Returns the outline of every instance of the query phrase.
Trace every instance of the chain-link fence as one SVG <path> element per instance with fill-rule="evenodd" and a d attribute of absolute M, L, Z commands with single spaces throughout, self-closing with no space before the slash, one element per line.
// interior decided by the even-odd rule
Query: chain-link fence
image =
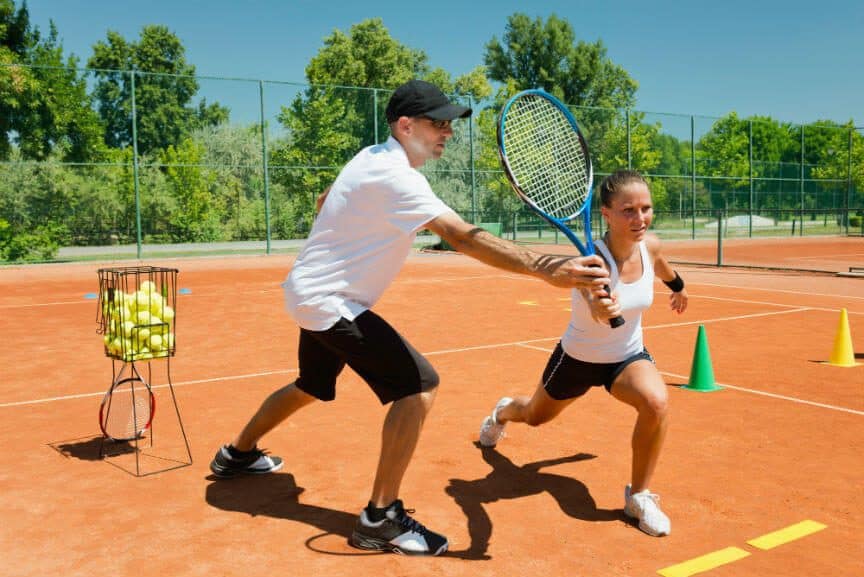
<path fill-rule="evenodd" d="M 31 133 L 12 133 L 10 153 L 0 160 L 0 258 L 3 262 L 171 254 L 198 250 L 252 252 L 292 251 L 310 230 L 317 195 L 361 147 L 385 141 L 389 133 L 383 113 L 391 90 L 198 76 L 193 78 L 201 103 L 166 109 L 165 96 L 182 76 L 111 70 L 120 92 L 112 106 L 91 104 L 103 120 L 104 143 L 73 160 L 75 136 L 58 138 L 48 155 L 27 154 Z M 650 179 L 657 217 L 655 226 L 659 233 L 689 238 L 713 237 L 717 231 L 709 226 L 718 211 L 730 219 L 722 229 L 728 235 L 860 234 L 864 209 L 864 129 L 820 123 L 802 126 L 765 118 L 741 119 L 733 113 L 722 118 L 573 106 L 574 113 L 588 139 L 595 168 L 595 183 L 617 168 L 633 167 Z M 443 158 L 422 168 L 440 197 L 471 222 L 500 223 L 502 233 L 516 237 L 553 234 L 523 210 L 499 168 L 495 132 L 498 103 L 459 97 L 476 112 L 470 120 L 455 123 L 455 133 Z M 224 107 L 225 115 L 208 115 L 208 104 Z M 96 71 L 82 70 L 93 86 Z"/>

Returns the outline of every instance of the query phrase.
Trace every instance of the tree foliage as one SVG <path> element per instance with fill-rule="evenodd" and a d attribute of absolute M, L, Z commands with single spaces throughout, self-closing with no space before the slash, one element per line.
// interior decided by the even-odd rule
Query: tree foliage
<path fill-rule="evenodd" d="M 114 31 L 108 31 L 106 39 L 95 44 L 93 56 L 87 61 L 96 79 L 95 94 L 99 113 L 105 127 L 104 140 L 110 147 L 120 148 L 131 145 L 133 140 L 133 82 L 137 143 L 139 152 L 145 154 L 181 143 L 191 131 L 207 123 L 216 123 L 227 119 L 227 110 L 217 104 L 209 106 L 202 102 L 197 108 L 191 103 L 200 86 L 194 76 L 195 67 L 185 61 L 185 48 L 179 38 L 166 27 L 159 25 L 149 25 L 142 28 L 138 42 L 130 42 Z"/>
<path fill-rule="evenodd" d="M 463 98 L 483 98 L 492 92 L 481 67 L 454 81 L 447 72 L 440 68 L 430 69 L 426 53 L 403 45 L 391 37 L 381 18 L 370 18 L 352 26 L 348 33 L 337 30 L 324 40 L 324 45 L 307 66 L 306 73 L 310 86 L 280 112 L 279 121 L 288 131 L 288 138 L 274 153 L 273 164 L 282 168 L 276 173 L 275 180 L 284 187 L 290 201 L 291 213 L 281 218 L 295 223 L 295 232 L 307 231 L 313 216 L 314 199 L 333 179 L 341 166 L 361 148 L 385 140 L 388 134 L 384 111 L 392 90 L 410 79 L 420 78 L 436 83 L 442 90 Z"/>
<path fill-rule="evenodd" d="M 502 37 L 489 40 L 482 64 L 459 78 L 430 63 L 426 54 L 394 39 L 378 17 L 330 34 L 306 67 L 307 86 L 280 104 L 278 138 L 268 142 L 269 126 L 229 124 L 229 109 L 196 96 L 200 87 L 181 41 L 164 26 L 145 26 L 135 41 L 111 31 L 93 47 L 90 89 L 74 55 L 66 55 L 53 21 L 44 34 L 31 24 L 25 4 L 0 0 L 0 261 L 50 260 L 61 246 L 135 243 L 140 232 L 145 243 L 264 239 L 268 229 L 275 238 L 300 238 L 311 228 L 315 197 L 361 147 L 385 140 L 389 134 L 383 111 L 394 87 L 415 77 L 436 83 L 446 93 L 475 109 L 471 121 L 457 121 L 445 156 L 422 167 L 440 198 L 474 222 L 499 221 L 509 225 L 522 207 L 502 173 L 496 145 L 497 113 L 506 98 L 524 88 L 542 87 L 568 103 L 588 139 L 597 177 L 629 164 L 649 177 L 657 212 L 681 207 L 745 209 L 755 193 L 756 209 L 843 208 L 848 201 L 854 211 L 864 205 L 864 133 L 850 121 L 840 127 L 826 120 L 802 127 L 759 116 L 740 118 L 734 112 L 718 120 L 695 144 L 668 134 L 664 126 L 633 110 L 637 85 L 624 69 L 609 60 L 603 43 L 577 39 L 569 23 L 552 15 L 546 21 L 516 13 L 507 19 Z M 132 151 L 132 84 L 134 80 L 138 161 Z M 269 173 L 264 173 L 263 142 L 269 153 Z M 696 151 L 696 176 L 692 174 L 691 145 Z M 265 177 L 269 178 L 269 199 L 265 199 Z M 686 200 L 694 182 L 696 199 Z"/>
<path fill-rule="evenodd" d="M 80 162 L 99 158 L 101 151 L 99 119 L 92 109 L 84 78 L 79 74 L 77 57 L 71 56 L 64 60 L 63 48 L 52 20 L 47 37 L 42 37 L 39 29 L 30 25 L 26 4 L 15 10 L 12 0 L 0 0 L 0 64 L 20 64 L 21 66 L 0 67 L 0 145 L 0 159 L 8 158 L 11 148 L 10 134 L 15 133 L 15 141 L 25 159 L 45 160 L 56 147 L 63 160 Z"/>
<path fill-rule="evenodd" d="M 606 55 L 606 49 L 601 40 L 591 43 L 576 39 L 572 26 L 567 21 L 552 15 L 545 22 L 540 18 L 531 19 L 525 13 L 515 13 L 508 18 L 502 41 L 495 36 L 487 43 L 484 58 L 490 78 L 507 86 L 508 92 L 540 87 L 570 105 L 627 108 L 634 104 L 637 84 L 622 67 L 613 63 Z"/>

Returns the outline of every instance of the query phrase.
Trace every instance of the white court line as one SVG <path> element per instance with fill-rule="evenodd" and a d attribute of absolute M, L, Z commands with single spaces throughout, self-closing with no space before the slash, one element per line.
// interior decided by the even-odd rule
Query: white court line
<path fill-rule="evenodd" d="M 697 325 L 736 320 L 760 317 L 780 315 L 806 311 L 814 310 L 808 307 L 789 310 L 750 314 L 699 320 L 693 321 L 673 323 L 658 325 L 644 326 L 642 330 L 648 330 L 662 328 L 666 328 Z"/>
<path fill-rule="evenodd" d="M 560 337 L 551 337 L 509 342 L 427 352 L 425 356 L 431 356 L 503 348 L 513 346 L 539 351 L 548 354 L 553 350 L 532 344 L 550 341 L 558 341 Z M 718 383 L 719 386 L 743 392 L 760 395 L 801 404 L 864 416 L 864 412 L 852 409 L 771 393 L 746 388 L 722 383 Z M 298 369 L 285 369 L 251 374 L 184 381 L 172 384 L 176 387 L 185 385 L 236 380 L 296 372 Z M 645 329 L 664 328 L 701 324 L 761 316 L 775 315 L 810 310 L 806 308 L 792 310 L 722 318 L 695 322 L 677 323 L 644 327 Z M 13 402 L 0 404 L 0 408 L 30 405 L 89 397 L 102 396 L 105 392 L 98 392 L 56 397 L 26 401 Z M 663 374 L 679 379 L 686 379 L 689 377 L 667 372 L 659 371 Z M 167 384 L 152 386 L 153 389 L 168 387 Z"/>
<path fill-rule="evenodd" d="M 839 261 L 843 262 L 847 260 L 845 257 L 849 257 L 856 258 L 864 256 L 864 253 L 853 252 L 851 253 L 834 253 L 829 257 L 813 255 L 814 256 L 808 256 L 790 257 L 783 259 L 788 261 L 792 260 L 813 261 L 831 261 L 835 262 Z"/>
<path fill-rule="evenodd" d="M 793 290 L 774 288 L 767 288 L 722 284 L 699 282 L 692 282 L 693 285 L 738 289 L 745 290 L 762 291 L 775 293 L 783 293 L 799 295 L 813 296 L 830 297 L 846 299 L 851 299 L 864 300 L 864 296 L 839 295 L 835 293 L 818 293 L 814 292 Z"/>
<path fill-rule="evenodd" d="M 88 304 L 96 307 L 96 299 L 82 299 L 83 300 L 69 301 L 61 301 L 45 303 L 22 304 L 0 305 L 0 309 L 25 308 L 35 308 L 68 305 L 73 305 Z"/>
<path fill-rule="evenodd" d="M 422 354 L 429 356 L 502 348 L 512 346 L 518 346 L 551 352 L 543 348 L 527 346 L 533 343 L 551 341 L 560 339 L 560 337 L 550 337 L 527 340 L 481 345 L 427 352 Z M 643 329 L 669 328 L 681 326 L 688 326 L 696 324 L 705 324 L 717 322 L 783 314 L 807 310 L 809 309 L 801 309 L 744 315 L 707 320 L 656 325 L 643 327 Z M 286 369 L 252 374 L 230 376 L 171 383 L 175 386 L 251 378 L 276 374 L 282 374 L 295 371 L 298 369 Z M 104 391 L 95 393 L 87 393 L 16 402 L 0 403 L 0 408 L 38 404 L 56 401 L 68 400 L 105 395 Z M 154 389 L 168 386 L 166 385 L 153 385 Z"/>
<path fill-rule="evenodd" d="M 297 369 L 285 369 L 283 370 L 269 371 L 258 373 L 201 379 L 171 383 L 175 387 L 203 383 L 245 379 L 278 374 L 297 372 Z M 105 395 L 107 391 L 100 391 L 102 392 L 86 393 L 46 398 L 27 401 L 10 402 L 0 404 L 1 408 L 39 404 L 57 401 L 70 400 L 92 397 L 100 397 Z M 157 389 L 169 387 L 167 383 L 159 385 L 152 385 L 150 389 Z"/>
<path fill-rule="evenodd" d="M 672 323 L 663 325 L 643 326 L 644 330 L 704 324 L 814 310 L 832 310 L 809 307 L 802 307 L 789 310 L 724 317 L 706 320 Z M 560 336 L 469 347 L 428 352 L 423 354 L 430 356 L 517 346 L 534 349 L 546 352 L 552 352 L 544 348 L 528 346 L 529 344 L 560 339 Z M 104 392 L 88 393 L 5 403 L 0 403 L 0 408 L 31 405 L 66 400 L 103 396 Z M 285 369 L 276 371 L 230 376 L 171 383 L 176 386 L 252 378 L 275 374 L 283 374 L 296 371 L 298 369 Z M 64 304 L 93 304 L 88 300 L 80 301 L 51 303 L 28 305 L 0 305 L 0 308 L 50 306 Z M 810 404 L 832 408 L 831 406 L 750 390 L 728 385 L 723 385 L 745 391 Z M 493 275 L 497 278 L 518 278 L 528 280 L 537 280 L 523 275 Z M 466 280 L 491 277 L 487 276 L 460 277 Z M 760 304 L 780 306 L 794 306 L 774 303 L 758 303 Z M 737 299 L 727 299 L 736 302 L 756 302 Z M 155 389 L 169 386 L 165 384 L 151 386 Z M 837 409 L 859 414 L 859 412 L 849 409 Z M 452 277 L 441 281 L 460 280 L 459 278 Z M 775 292 L 792 292 L 796 294 L 812 294 L 778 290 Z M 725 287 L 729 285 L 707 285 Z M 721 297 L 704 297 L 713 298 L 721 299 Z"/>
<path fill-rule="evenodd" d="M 526 275 L 490 274 L 492 275 L 477 275 L 428 279 L 409 279 L 397 281 L 401 284 L 417 284 L 444 283 L 454 281 L 487 280 L 492 279 L 504 279 L 525 278 L 531 280 L 538 280 Z M 83 297 L 79 300 L 69 301 L 59 301 L 43 303 L 8 304 L 0 305 L 0 309 L 20 309 L 75 305 L 83 305 L 98 306 L 97 299 Z M 233 294 L 264 294 L 277 292 L 282 293 L 283 289 L 278 287 L 247 291 L 238 291 Z M 193 297 L 223 296 L 221 293 L 196 292 L 192 295 L 180 295 L 184 298 Z"/>
<path fill-rule="evenodd" d="M 864 416 L 864 411 L 862 411 L 806 400 L 795 397 L 791 397 L 742 387 L 721 383 L 716 383 L 718 386 L 744 392 L 793 402 L 823 408 Z M 663 371 L 659 371 L 663 374 L 679 379 L 688 380 L 689 376 L 680 375 Z"/>

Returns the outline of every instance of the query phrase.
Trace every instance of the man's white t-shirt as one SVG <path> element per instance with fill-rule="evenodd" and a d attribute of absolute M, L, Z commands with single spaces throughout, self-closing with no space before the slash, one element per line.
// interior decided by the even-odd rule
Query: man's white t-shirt
<path fill-rule="evenodd" d="M 306 243 L 283 285 L 286 309 L 302 329 L 322 331 L 331 327 L 342 317 L 352 320 L 375 304 L 401 269 L 412 247 L 417 231 L 430 221 L 451 210 L 434 193 L 425 177 L 411 166 L 402 145 L 391 136 L 385 143 L 364 148 L 344 167 L 334 182 Z"/>

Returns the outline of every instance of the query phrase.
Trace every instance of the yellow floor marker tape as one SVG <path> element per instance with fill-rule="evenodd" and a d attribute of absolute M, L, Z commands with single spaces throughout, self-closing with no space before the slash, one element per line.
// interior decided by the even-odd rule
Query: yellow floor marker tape
<path fill-rule="evenodd" d="M 719 566 L 739 560 L 750 555 L 748 552 L 736 547 L 729 547 L 690 560 L 679 564 L 667 567 L 657 572 L 664 577 L 687 577 L 713 569 Z"/>
<path fill-rule="evenodd" d="M 783 544 L 825 529 L 826 525 L 810 520 L 806 520 L 796 524 L 751 540 L 747 541 L 748 544 L 759 549 L 768 550 Z"/>
<path fill-rule="evenodd" d="M 737 547 L 728 547 L 700 557 L 661 569 L 657 572 L 664 577 L 689 577 L 715 568 L 751 555 L 746 551 Z"/>
<path fill-rule="evenodd" d="M 537 306 L 538 303 L 535 301 L 521 301 L 517 304 L 523 305 L 530 306 Z"/>

